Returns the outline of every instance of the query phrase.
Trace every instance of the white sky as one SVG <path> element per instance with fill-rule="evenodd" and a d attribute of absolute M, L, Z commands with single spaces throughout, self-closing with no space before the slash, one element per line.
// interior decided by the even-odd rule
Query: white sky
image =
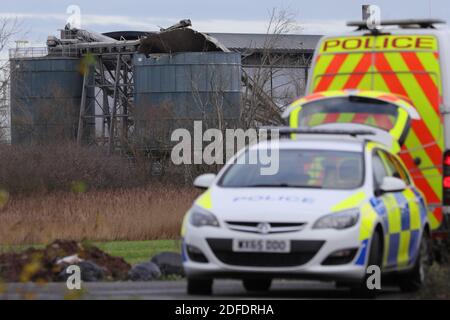
<path fill-rule="evenodd" d="M 192 20 L 193 27 L 199 31 L 210 32 L 266 33 L 270 11 L 275 8 L 287 10 L 293 14 L 296 22 L 301 28 L 298 32 L 306 34 L 328 34 L 346 31 L 345 22 L 349 20 L 358 20 L 361 16 L 361 4 L 375 4 L 381 7 L 381 19 L 408 18 L 439 18 L 450 22 L 450 0 L 381 0 L 368 2 L 357 0 L 342 0 L 338 1 L 326 0 L 226 0 L 172 0 L 168 1 L 154 0 L 141 1 L 135 0 L 39 0 L 0 0 L 0 18 L 17 18 L 21 23 L 21 34 L 17 36 L 17 40 L 27 40 L 31 45 L 44 46 L 48 34 L 58 35 L 57 30 L 63 28 L 69 16 L 67 9 L 71 4 L 80 7 L 82 27 L 100 32 L 119 30 L 133 30 L 152 31 L 172 25 L 182 19 L 188 18 Z M 5 59 L 5 52 L 0 57 Z"/>
<path fill-rule="evenodd" d="M 386 19 L 399 18 L 423 18 L 434 17 L 450 20 L 450 2 L 446 0 L 384 0 L 367 2 L 358 0 L 343 0 L 339 1 L 325 0 L 246 0 L 219 0 L 172 0 L 168 1 L 154 0 L 141 1 L 133 0 L 120 1 L 110 0 L 39 0 L 0 0 L 0 16 L 7 17 L 17 17 L 23 21 L 24 30 L 28 32 L 29 39 L 33 41 L 43 41 L 49 33 L 55 33 L 56 29 L 63 27 L 68 16 L 66 10 L 70 4 L 80 6 L 83 26 L 98 31 L 127 30 L 157 30 L 159 26 L 165 27 L 185 18 L 190 18 L 195 28 L 201 31 L 220 32 L 240 32 L 244 33 L 265 32 L 270 10 L 274 8 L 285 8 L 294 14 L 297 21 L 303 28 L 303 33 L 313 34 L 334 32 L 336 28 L 343 28 L 346 20 L 353 20 L 361 18 L 361 4 L 366 3 L 380 5 L 382 18 Z"/>

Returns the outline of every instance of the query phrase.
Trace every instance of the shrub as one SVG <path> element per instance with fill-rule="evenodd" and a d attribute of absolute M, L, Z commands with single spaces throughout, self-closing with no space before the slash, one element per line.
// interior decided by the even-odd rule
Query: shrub
<path fill-rule="evenodd" d="M 0 145 L 0 189 L 4 189 L 12 194 L 60 190 L 84 191 L 102 189 L 113 189 L 119 187 L 132 187 L 144 184 L 149 177 L 138 168 L 131 166 L 125 158 L 117 155 L 109 156 L 100 147 L 81 147 L 75 144 L 67 143 L 42 146 L 20 146 Z"/>

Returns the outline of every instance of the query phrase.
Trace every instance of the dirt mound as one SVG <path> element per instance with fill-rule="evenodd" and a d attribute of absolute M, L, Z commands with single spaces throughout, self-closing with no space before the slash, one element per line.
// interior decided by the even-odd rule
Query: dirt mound
<path fill-rule="evenodd" d="M 36 249 L 32 248 L 20 253 L 8 253 L 0 255 L 0 279 L 9 282 L 19 282 L 36 281 L 40 282 L 57 281 L 59 273 L 68 265 L 64 263 L 57 264 L 58 260 L 68 256 L 77 255 L 80 259 L 92 262 L 103 268 L 107 280 L 125 280 L 131 267 L 123 258 L 111 256 L 94 246 L 74 241 L 60 240 L 56 240 L 43 249 Z"/>

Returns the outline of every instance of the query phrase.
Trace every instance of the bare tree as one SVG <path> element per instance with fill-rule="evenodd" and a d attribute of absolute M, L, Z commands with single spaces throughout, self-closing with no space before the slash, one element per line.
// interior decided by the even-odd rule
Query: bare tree
<path fill-rule="evenodd" d="M 243 75 L 244 88 L 243 97 L 243 105 L 241 117 L 241 125 L 246 128 L 253 127 L 259 125 L 277 125 L 283 122 L 280 115 L 283 107 L 288 103 L 301 94 L 304 89 L 306 81 L 300 79 L 305 77 L 305 66 L 309 63 L 304 59 L 300 59 L 289 54 L 283 48 L 286 42 L 286 35 L 298 32 L 300 28 L 295 19 L 295 14 L 288 9 L 273 9 L 270 13 L 270 17 L 266 32 L 265 40 L 261 47 L 253 48 L 243 54 L 244 58 L 249 60 L 251 67 L 244 70 Z M 295 70 L 303 72 L 303 76 L 300 76 Z"/>

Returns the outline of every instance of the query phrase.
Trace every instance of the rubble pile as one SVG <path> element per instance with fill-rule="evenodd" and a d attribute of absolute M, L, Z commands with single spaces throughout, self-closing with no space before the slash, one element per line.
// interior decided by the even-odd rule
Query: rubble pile
<path fill-rule="evenodd" d="M 58 240 L 41 249 L 30 248 L 23 252 L 19 253 L 7 253 L 0 255 L 0 277 L 3 281 L 10 282 L 42 282 L 61 281 L 65 278 L 63 275 L 65 270 L 68 265 L 75 264 L 79 265 L 82 271 L 87 270 L 86 275 L 95 274 L 98 280 L 126 280 L 131 267 L 123 258 L 111 256 L 94 246 L 84 244 L 74 241 L 65 241 Z"/>
<path fill-rule="evenodd" d="M 184 272 L 181 261 L 181 257 L 178 253 L 165 252 L 157 254 L 146 262 L 130 266 L 123 258 L 111 256 L 95 246 L 74 241 L 62 240 L 57 240 L 42 249 L 31 248 L 19 253 L 15 252 L 0 254 L 0 280 L 7 282 L 52 282 L 65 281 L 71 275 L 65 270 L 72 265 L 77 265 L 81 271 L 81 280 L 86 281 L 122 281 L 126 280 L 137 281 L 148 281 L 157 280 L 166 277 L 184 277 Z"/>

